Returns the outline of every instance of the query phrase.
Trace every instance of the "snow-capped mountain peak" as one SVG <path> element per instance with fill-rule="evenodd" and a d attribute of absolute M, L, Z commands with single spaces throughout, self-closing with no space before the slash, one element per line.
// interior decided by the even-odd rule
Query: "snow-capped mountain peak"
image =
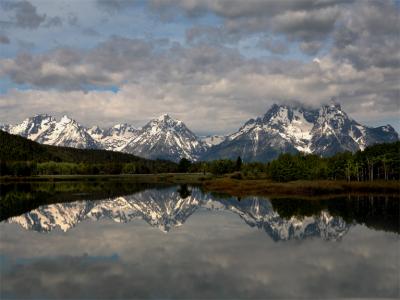
<path fill-rule="evenodd" d="M 60 121 L 60 124 L 64 125 L 68 124 L 72 122 L 76 122 L 75 123 L 77 122 L 75 121 L 71 118 L 66 115 L 63 115 L 63 116 Z"/>
<path fill-rule="evenodd" d="M 375 143 L 392 142 L 399 140 L 398 135 L 390 125 L 374 128 L 369 128 L 358 123 L 347 115 L 338 103 L 331 103 L 316 109 L 303 107 L 299 105 L 279 105 L 275 104 L 262 116 L 248 121 L 236 132 L 228 136 L 224 142 L 211 148 L 202 158 L 206 159 L 227 158 L 234 159 L 239 156 L 248 161 L 256 160 L 263 161 L 274 159 L 282 152 L 294 153 L 298 152 L 313 153 L 324 156 L 329 156 L 342 151 L 353 151 L 362 150 L 366 147 Z"/>
<path fill-rule="evenodd" d="M 20 135 L 37 142 L 45 144 L 60 146 L 65 146 L 79 148 L 101 148 L 90 136 L 85 128 L 68 116 L 64 115 L 59 122 L 53 117 L 47 114 L 38 114 L 33 117 L 25 119 L 22 123 L 12 126 L 11 124 L 8 128 L 8 132 Z"/>
<path fill-rule="evenodd" d="M 131 139 L 135 136 L 137 130 L 132 126 L 126 123 L 117 124 L 107 129 L 103 129 L 97 126 L 91 127 L 88 131 L 89 135 L 100 144 L 101 144 L 104 149 L 109 150 L 115 151 L 119 151 L 129 143 Z"/>
<path fill-rule="evenodd" d="M 187 131 L 188 130 L 185 124 L 181 121 L 173 118 L 168 114 L 164 114 L 159 116 L 159 117 L 152 120 L 147 124 L 152 124 L 152 128 L 165 129 L 173 130 L 177 130 L 182 127 L 186 127 Z"/>
<path fill-rule="evenodd" d="M 38 114 L 34 116 L 26 119 L 21 123 L 14 126 L 9 126 L 9 130 L 11 134 L 16 134 L 33 139 L 34 139 L 49 128 L 52 124 L 57 121 L 51 116 L 47 114 Z"/>
<path fill-rule="evenodd" d="M 164 121 L 172 120 L 173 121 L 178 121 L 176 120 L 175 120 L 169 116 L 170 115 L 166 113 L 161 115 L 156 119 L 161 122 Z"/>
<path fill-rule="evenodd" d="M 97 126 L 92 126 L 92 127 L 88 129 L 88 133 L 93 137 L 93 135 L 98 136 L 103 136 L 104 132 L 104 130 L 98 126 L 96 125 Z"/>
<path fill-rule="evenodd" d="M 168 114 L 164 114 L 150 121 L 146 125 L 139 129 L 125 123 L 118 124 L 106 129 L 95 126 L 87 129 L 65 114 L 58 123 L 52 116 L 45 114 L 40 114 L 25 120 L 21 123 L 16 125 L 0 125 L 0 129 L 10 133 L 20 135 L 41 143 L 62 146 L 102 149 L 125 152 L 153 159 L 158 158 L 178 161 L 184 157 L 193 161 L 200 159 L 206 160 L 226 158 L 235 159 L 239 156 L 245 161 L 268 161 L 274 159 L 282 152 L 295 153 L 302 152 L 315 154 L 323 156 L 329 156 L 339 152 L 364 150 L 367 146 L 377 143 L 394 142 L 399 140 L 399 136 L 392 126 L 388 125 L 373 128 L 362 125 L 347 115 L 339 103 L 332 102 L 317 108 L 304 107 L 298 104 L 294 105 L 281 105 L 275 104 L 262 116 L 249 120 L 235 132 L 227 136 L 220 136 L 198 137 L 181 121 L 175 119 Z"/>
<path fill-rule="evenodd" d="M 200 139 L 204 142 L 210 147 L 217 145 L 223 142 L 226 138 L 226 136 L 218 135 L 212 135 L 208 136 L 201 136 Z"/>
<path fill-rule="evenodd" d="M 183 157 L 192 160 L 197 160 L 202 153 L 206 151 L 207 145 L 202 141 L 191 131 L 190 131 L 182 121 L 174 119 L 167 114 L 164 114 L 159 117 L 154 119 L 149 122 L 137 132 L 137 135 L 122 151 L 130 153 L 134 153 L 140 156 L 151 158 L 156 158 L 167 159 L 175 161 L 179 161 Z"/>

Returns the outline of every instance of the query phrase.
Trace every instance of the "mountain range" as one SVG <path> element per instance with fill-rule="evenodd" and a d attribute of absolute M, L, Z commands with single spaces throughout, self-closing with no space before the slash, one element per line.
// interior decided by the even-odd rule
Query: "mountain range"
<path fill-rule="evenodd" d="M 268 200 L 255 197 L 243 199 L 239 201 L 231 199 L 216 199 L 207 194 L 203 194 L 200 190 L 194 188 L 189 196 L 182 197 L 175 187 L 159 190 L 153 189 L 118 198 L 95 201 L 82 201 L 45 205 L 19 216 L 10 218 L 4 222 L 11 223 L 17 223 L 26 229 L 41 232 L 46 232 L 56 229 L 68 231 L 79 223 L 85 220 L 91 220 L 110 219 L 116 222 L 125 223 L 138 219 L 145 220 L 148 224 L 165 232 L 182 225 L 196 210 L 203 209 L 217 211 L 229 211 L 239 216 L 249 226 L 261 229 L 275 241 L 279 241 L 317 237 L 326 240 L 337 240 L 347 233 L 351 225 L 346 223 L 341 217 L 333 217 L 328 212 L 324 211 L 315 216 L 283 218 L 274 210 L 272 205 Z"/>
<path fill-rule="evenodd" d="M 338 152 L 347 151 L 355 152 L 373 144 L 399 141 L 399 136 L 392 126 L 388 125 L 373 128 L 362 125 L 350 117 L 344 112 L 339 104 L 331 104 L 316 109 L 303 107 L 299 105 L 273 105 L 263 116 L 249 120 L 235 132 L 226 136 L 211 136 L 199 137 L 190 130 L 183 122 L 172 118 L 166 114 L 152 120 L 141 128 L 136 128 L 128 124 L 119 124 L 107 129 L 103 129 L 97 126 L 87 128 L 67 116 L 63 116 L 60 121 L 47 114 L 41 114 L 28 118 L 18 125 L 0 125 L 0 129 L 10 133 L 19 135 L 43 144 L 89 149 L 101 149 L 124 152 L 147 158 L 155 159 L 159 158 L 177 161 L 184 157 L 193 161 L 218 159 L 223 158 L 235 159 L 240 155 L 244 161 L 270 161 L 283 152 L 295 153 L 300 152 L 311 153 L 323 156 L 330 156 Z"/>

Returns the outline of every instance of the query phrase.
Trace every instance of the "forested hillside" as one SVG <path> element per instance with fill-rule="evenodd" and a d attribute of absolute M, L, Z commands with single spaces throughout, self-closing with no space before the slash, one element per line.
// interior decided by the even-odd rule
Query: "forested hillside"
<path fill-rule="evenodd" d="M 202 162 L 196 163 L 188 168 L 192 171 L 199 171 L 203 169 L 218 175 L 237 172 L 230 177 L 237 179 L 258 179 L 262 178 L 271 179 L 275 181 L 283 182 L 299 180 L 336 180 L 359 181 L 388 180 L 400 180 L 400 142 L 392 143 L 378 144 L 368 147 L 363 151 L 357 151 L 356 153 L 346 152 L 339 153 L 330 157 L 323 157 L 313 154 L 306 154 L 302 153 L 296 154 L 284 153 L 279 155 L 277 159 L 267 163 L 254 162 L 250 163 L 242 163 L 240 156 L 236 161 L 230 160 L 216 160 L 209 162 Z"/>
<path fill-rule="evenodd" d="M 368 147 L 363 151 L 358 151 L 355 153 L 347 152 L 339 153 L 331 157 L 326 158 L 322 158 L 315 155 L 298 155 L 282 154 L 275 160 L 268 164 L 268 172 L 271 178 L 276 181 L 289 181 L 301 179 L 311 180 L 322 179 L 336 180 L 359 181 L 388 180 L 400 180 L 400 141 L 393 143 L 379 144 Z"/>
<path fill-rule="evenodd" d="M 19 136 L 10 134 L 0 130 L 0 159 L 1 163 L 0 170 L 1 175 L 25 175 L 23 176 L 38 174 L 107 174 L 134 173 L 147 173 L 170 172 L 176 171 L 177 165 L 173 162 L 161 160 L 148 160 L 129 154 L 103 150 L 94 150 L 52 146 L 40 144 Z"/>
<path fill-rule="evenodd" d="M 199 172 L 208 172 L 218 175 L 233 173 L 233 178 L 259 179 L 264 178 L 282 182 L 298 180 L 336 180 L 359 181 L 388 180 L 400 180 L 400 142 L 381 144 L 368 147 L 363 151 L 359 151 L 355 153 L 343 152 L 330 157 L 322 157 L 312 154 L 294 154 L 284 153 L 271 162 L 265 163 L 254 162 L 250 163 L 244 163 L 239 156 L 235 161 L 227 159 L 193 163 L 183 157 L 179 164 L 163 160 L 150 160 L 124 153 L 101 150 L 86 150 L 73 148 L 52 146 L 40 144 L 21 137 L 0 131 L 0 174 L 19 176 L 41 175 L 100 174 L 135 174 L 180 172 L 184 173 Z"/>

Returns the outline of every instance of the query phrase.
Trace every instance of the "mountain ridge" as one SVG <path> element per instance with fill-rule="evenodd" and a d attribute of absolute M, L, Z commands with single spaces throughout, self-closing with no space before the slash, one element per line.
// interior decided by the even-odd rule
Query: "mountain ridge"
<path fill-rule="evenodd" d="M 336 153 L 346 151 L 356 152 L 376 143 L 394 142 L 399 140 L 399 136 L 392 126 L 388 125 L 373 128 L 362 125 L 351 118 L 342 110 L 339 104 L 324 105 L 318 109 L 309 109 L 297 106 L 279 105 L 274 104 L 263 116 L 248 121 L 237 131 L 227 136 L 223 142 L 211 148 L 201 159 L 210 160 L 222 157 L 232 159 L 241 156 L 244 161 L 269 161 L 275 158 L 281 153 L 295 153 L 302 152 L 316 154 L 322 156 L 330 156 Z"/>
<path fill-rule="evenodd" d="M 224 158 L 235 159 L 240 155 L 244 161 L 269 161 L 275 158 L 281 153 L 295 153 L 302 152 L 316 154 L 322 156 L 331 156 L 338 152 L 347 151 L 355 152 L 376 143 L 395 142 L 400 138 L 392 126 L 388 125 L 376 127 L 368 127 L 359 123 L 347 115 L 336 102 L 316 108 L 308 108 L 299 104 L 291 105 L 282 105 L 274 104 L 264 115 L 248 120 L 237 131 L 225 136 L 213 136 L 199 137 L 195 134 L 181 121 L 174 119 L 167 114 L 151 120 L 140 129 L 126 123 L 118 124 L 106 129 L 95 126 L 87 128 L 65 115 L 58 121 L 53 117 L 47 114 L 39 114 L 29 118 L 16 125 L 0 125 L 0 129 L 44 144 L 87 149 L 100 149 L 124 152 L 151 159 L 167 159 L 177 162 L 183 157 L 193 161 L 219 159 Z"/>
<path fill-rule="evenodd" d="M 150 121 L 138 131 L 133 139 L 125 146 L 121 150 L 128 153 L 135 153 L 140 156 L 148 158 L 160 158 L 178 161 L 183 157 L 194 161 L 198 159 L 202 153 L 206 151 L 207 145 L 196 136 L 182 121 L 173 119 L 168 114 L 164 114 L 159 117 Z"/>

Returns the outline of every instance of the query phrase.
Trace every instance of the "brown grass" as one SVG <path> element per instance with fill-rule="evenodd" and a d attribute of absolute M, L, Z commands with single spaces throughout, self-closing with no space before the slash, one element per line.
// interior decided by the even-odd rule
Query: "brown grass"
<path fill-rule="evenodd" d="M 273 182 L 265 179 L 259 180 L 238 180 L 225 177 L 210 180 L 203 183 L 205 190 L 213 192 L 224 193 L 236 196 L 260 195 L 263 196 L 286 196 L 301 195 L 308 196 L 334 194 L 361 193 L 389 193 L 400 194 L 400 181 L 355 182 L 337 181 L 296 181 L 284 183 Z"/>
<path fill-rule="evenodd" d="M 121 175 L 86 175 L 78 176 L 74 175 L 68 176 L 63 175 L 53 176 L 40 176 L 23 178 L 15 177 L 0 177 L 0 182 L 19 181 L 27 182 L 34 181 L 44 181 L 42 182 L 54 181 L 106 180 L 129 181 L 140 183 L 192 184 L 202 185 L 206 191 L 221 193 L 242 197 L 243 196 L 307 196 L 334 195 L 354 193 L 360 194 L 364 193 L 385 194 L 391 194 L 400 195 L 400 181 L 349 182 L 343 181 L 305 181 L 296 181 L 284 183 L 274 182 L 267 179 L 236 179 L 229 175 L 222 177 L 215 177 L 210 174 L 205 175 L 200 173 L 192 174 L 174 174 L 155 174 Z"/>

